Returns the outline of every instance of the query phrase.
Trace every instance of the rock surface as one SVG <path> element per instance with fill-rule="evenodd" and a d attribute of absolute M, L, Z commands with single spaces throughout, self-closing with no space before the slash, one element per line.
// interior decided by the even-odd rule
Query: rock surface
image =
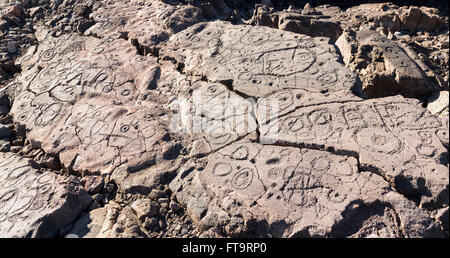
<path fill-rule="evenodd" d="M 2 204 L 0 210 L 0 235 L 3 237 L 53 237 L 57 236 L 59 229 L 64 226 L 73 223 L 79 214 L 90 204 L 91 200 L 90 196 L 82 188 L 76 179 L 69 177 L 64 177 L 56 175 L 51 172 L 39 173 L 37 169 L 33 168 L 31 160 L 23 158 L 17 155 L 0 153 L 0 203 Z"/>
<path fill-rule="evenodd" d="M 149 86 L 158 74 L 153 72 L 158 66 L 154 58 L 138 56 L 135 48 L 122 39 L 108 38 L 104 40 L 67 34 L 57 38 L 50 38 L 41 44 L 36 54 L 22 60 L 24 66 L 29 63 L 34 65 L 15 81 L 11 87 L 16 87 L 21 92 L 15 99 L 11 114 L 17 122 L 26 126 L 30 131 L 28 135 L 35 145 L 49 153 L 59 157 L 63 165 L 71 171 L 106 174 L 114 172 L 114 177 L 120 178 L 127 188 L 133 188 L 133 179 L 127 179 L 128 173 L 137 171 L 164 160 L 164 156 L 176 145 L 176 141 L 168 142 L 167 116 L 168 112 L 160 106 L 164 98 L 159 96 L 149 97 Z M 119 56 L 112 49 L 128 54 Z M 35 61 L 42 69 L 36 69 Z M 148 74 L 148 77 L 139 75 L 141 74 Z"/>
<path fill-rule="evenodd" d="M 449 92 L 447 91 L 441 91 L 434 94 L 428 99 L 428 103 L 427 108 L 433 115 L 437 115 L 444 118 L 449 116 Z"/>
<path fill-rule="evenodd" d="M 352 157 L 338 156 L 326 152 L 289 147 L 269 146 L 246 142 L 237 142 L 205 158 L 187 166 L 184 172 L 170 184 L 178 199 L 186 203 L 194 218 L 202 227 L 222 226 L 227 235 L 235 235 L 254 234 L 259 236 L 290 237 L 365 237 L 378 231 L 381 237 L 393 237 L 442 236 L 439 227 L 422 211 L 409 200 L 392 190 L 388 183 L 380 177 L 369 172 L 358 172 L 357 160 Z"/>
<path fill-rule="evenodd" d="M 258 98 L 283 89 L 300 89 L 314 96 L 322 92 L 337 95 L 334 99 L 355 99 L 353 92 L 359 93 L 360 89 L 355 76 L 346 69 L 340 62 L 340 58 L 334 46 L 327 44 L 327 40 L 323 38 L 312 38 L 307 36 L 275 30 L 257 26 L 235 25 L 222 22 L 200 23 L 172 37 L 169 48 L 184 66 L 184 72 L 194 75 L 206 77 L 208 81 L 224 83 L 241 95 Z M 164 53 L 168 55 L 173 53 Z"/>
<path fill-rule="evenodd" d="M 292 237 L 416 238 L 448 236 L 449 123 L 448 112 L 448 15 L 438 8 L 393 5 L 389 3 L 356 5 L 345 0 L 330 6 L 300 1 L 172 0 L 137 0 L 115 1 L 70 0 L 48 1 L 2 1 L 0 25 L 0 210 L 0 237 L 82 237 L 86 238 L 179 237 Z"/>
<path fill-rule="evenodd" d="M 397 96 L 380 100 L 367 101 L 356 103 L 334 104 L 324 104 L 318 107 L 303 108 L 261 127 L 261 138 L 281 144 L 288 144 L 301 147 L 311 146 L 318 149 L 323 149 L 358 157 L 361 169 L 381 174 L 392 183 L 394 187 L 407 196 L 419 198 L 422 206 L 433 205 L 441 206 L 448 205 L 448 154 L 448 125 L 418 105 L 418 101 L 408 100 Z"/>
<path fill-rule="evenodd" d="M 429 95 L 434 92 L 444 89 L 444 86 L 440 78 L 436 80 L 436 75 L 424 64 L 419 60 L 415 60 L 399 45 L 374 31 L 362 31 L 345 33 L 337 40 L 336 44 L 342 53 L 344 61 L 351 70 L 356 72 L 360 75 L 363 85 L 365 95 L 370 98 L 390 96 L 400 94 L 406 97 L 417 97 Z"/>

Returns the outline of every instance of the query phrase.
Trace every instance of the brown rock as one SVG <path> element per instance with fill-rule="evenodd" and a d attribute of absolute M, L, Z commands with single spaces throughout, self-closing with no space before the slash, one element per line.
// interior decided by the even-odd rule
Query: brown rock
<path fill-rule="evenodd" d="M 87 177 L 83 177 L 80 182 L 81 184 L 88 193 L 92 195 L 99 193 L 102 189 L 104 185 L 104 180 L 102 177 L 98 176 L 85 176 Z"/>
<path fill-rule="evenodd" d="M 56 38 L 48 37 L 40 46 L 36 53 L 24 61 L 23 66 L 32 65 L 36 62 L 43 68 L 40 72 L 35 66 L 29 69 L 13 83 L 23 82 L 27 84 L 27 90 L 20 93 L 16 98 L 11 112 L 17 122 L 31 129 L 29 137 L 37 147 L 43 149 L 52 156 L 59 156 L 61 163 L 71 171 L 89 174 L 113 174 L 113 179 L 124 189 L 139 187 L 140 191 L 148 191 L 158 179 L 160 174 L 167 173 L 167 169 L 156 169 L 152 176 L 132 172 L 143 170 L 167 159 L 171 167 L 179 154 L 176 150 L 176 136 L 170 138 L 174 140 L 168 143 L 168 118 L 163 116 L 169 113 L 161 104 L 166 102 L 165 98 L 151 92 L 148 86 L 160 75 L 150 72 L 159 66 L 154 58 L 138 56 L 134 47 L 123 39 L 95 39 L 67 34 Z M 154 94 L 150 101 L 140 102 L 148 94 Z M 113 52 L 121 54 L 118 59 L 113 56 Z"/>
<path fill-rule="evenodd" d="M 366 96 L 370 98 L 390 96 L 400 94 L 407 97 L 422 97 L 443 89 L 439 79 L 430 74 L 429 77 L 427 73 L 430 69 L 424 65 L 418 65 L 417 59 L 407 53 L 412 50 L 406 50 L 392 41 L 374 31 L 345 32 L 337 41 L 336 44 L 340 50 L 346 65 L 353 71 L 357 72 L 363 83 L 363 89 Z"/>
<path fill-rule="evenodd" d="M 127 238 L 144 237 L 146 236 L 141 229 L 136 216 L 130 207 L 121 208 L 117 203 L 111 203 L 102 208 L 93 210 L 88 213 L 75 222 L 73 228 L 69 233 L 83 238 Z"/>
<path fill-rule="evenodd" d="M 347 156 L 338 156 L 325 152 L 288 147 L 268 146 L 242 141 L 231 145 L 205 158 L 206 166 L 202 169 L 192 163 L 186 164 L 189 174 L 181 173 L 185 178 L 178 176 L 170 185 L 178 200 L 187 205 L 187 210 L 197 225 L 204 229 L 219 227 L 229 236 L 265 236 L 270 235 L 276 237 L 344 237 L 355 236 L 362 237 L 374 233 L 384 237 L 442 237 L 443 233 L 435 222 L 429 218 L 427 214 L 413 203 L 391 189 L 388 183 L 379 176 L 368 172 L 358 172 L 357 159 Z M 398 224 L 395 219 L 398 215 L 403 224 Z"/>
<path fill-rule="evenodd" d="M 444 145 L 448 140 L 448 125 L 440 119 L 434 116 L 421 106 L 419 102 L 411 99 L 404 99 L 400 97 L 392 97 L 358 103 L 351 102 L 344 104 L 324 104 L 317 107 L 302 108 L 264 126 L 260 127 L 261 136 L 262 140 L 297 146 L 314 146 L 318 148 L 359 157 L 359 162 L 362 169 L 375 172 L 381 174 L 400 191 L 407 196 L 420 199 L 421 205 L 428 208 L 439 207 L 448 205 L 448 151 Z"/>
<path fill-rule="evenodd" d="M 0 234 L 4 237 L 57 237 L 60 228 L 73 222 L 81 212 L 89 206 L 91 199 L 89 195 L 79 186 L 79 182 L 73 177 L 65 177 L 59 176 L 50 172 L 40 173 L 31 166 L 31 160 L 9 153 L 0 153 Z"/>
<path fill-rule="evenodd" d="M 19 5 L 15 5 L 11 6 L 8 12 L 8 14 L 12 15 L 16 17 L 18 17 L 22 16 L 23 12 L 23 10 L 21 6 Z"/>

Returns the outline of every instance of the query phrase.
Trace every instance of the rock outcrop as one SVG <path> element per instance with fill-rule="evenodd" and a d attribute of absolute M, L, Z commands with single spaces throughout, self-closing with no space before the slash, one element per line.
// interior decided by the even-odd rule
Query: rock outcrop
<path fill-rule="evenodd" d="M 76 178 L 59 176 L 51 172 L 46 172 L 42 173 L 34 167 L 31 160 L 12 154 L 0 153 L 0 235 L 3 237 L 12 237 L 16 238 L 21 237 L 56 237 L 63 226 L 70 225 L 87 207 L 91 202 L 91 198 L 88 194 L 80 185 Z"/>
<path fill-rule="evenodd" d="M 357 72 L 363 82 L 363 89 L 366 96 L 370 98 L 390 96 L 400 94 L 406 97 L 418 97 L 430 95 L 434 92 L 445 89 L 441 78 L 438 77 L 422 62 L 418 58 L 414 59 L 415 53 L 408 55 L 408 51 L 389 39 L 381 35 L 375 31 L 368 30 L 355 32 L 351 31 L 343 34 L 337 41 L 336 44 L 340 50 L 346 65 L 353 71 Z"/>
<path fill-rule="evenodd" d="M 392 4 L 367 4 L 344 8 L 329 5 L 280 8 L 281 4 L 258 0 L 256 7 L 247 1 L 205 0 L 184 1 L 136 0 L 118 1 L 63 0 L 10 2 L 1 12 L 0 32 L 0 237 L 73 237 L 96 238 L 167 237 L 350 237 L 415 238 L 444 237 L 448 235 L 449 167 L 448 72 L 448 38 L 448 25 L 437 9 L 421 7 L 399 7 Z"/>

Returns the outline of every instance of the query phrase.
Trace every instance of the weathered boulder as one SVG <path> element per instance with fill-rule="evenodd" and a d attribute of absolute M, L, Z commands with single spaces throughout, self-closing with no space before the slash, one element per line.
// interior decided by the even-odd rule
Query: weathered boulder
<path fill-rule="evenodd" d="M 380 28 L 382 32 L 386 35 L 390 32 L 403 31 L 415 32 L 421 30 L 431 32 L 444 28 L 445 24 L 443 20 L 438 17 L 439 10 L 434 8 L 411 6 L 407 6 L 399 7 L 390 3 L 373 3 L 368 4 L 362 4 L 348 9 L 344 12 L 334 12 L 333 14 L 341 20 L 343 25 L 347 29 L 351 28 L 355 29 L 361 26 L 369 26 L 373 28 Z"/>
<path fill-rule="evenodd" d="M 442 91 L 434 93 L 432 96 L 431 95 L 428 99 L 428 103 L 427 108 L 433 115 L 436 115 L 442 117 L 448 117 L 449 115 L 449 92 L 447 91 Z"/>
<path fill-rule="evenodd" d="M 121 208 L 117 203 L 109 203 L 105 207 L 93 210 L 83 216 L 75 222 L 71 230 L 67 235 L 70 235 L 85 238 L 125 238 L 146 237 L 139 225 L 136 215 L 130 207 Z"/>
<path fill-rule="evenodd" d="M 159 75 L 159 66 L 153 57 L 138 56 L 136 48 L 123 39 L 110 38 L 98 39 L 68 34 L 57 38 L 49 37 L 41 44 L 36 52 L 22 58 L 21 63 L 26 71 L 11 84 L 10 88 L 17 88 L 11 112 L 16 122 L 25 126 L 29 130 L 28 136 L 35 148 L 41 148 L 51 155 L 59 157 L 64 167 L 79 174 L 113 174 L 113 178 L 122 188 L 130 190 L 135 187 L 146 186 L 141 191 L 145 191 L 165 173 L 176 167 L 173 163 L 179 154 L 179 145 L 175 136 L 169 133 L 169 111 L 163 106 L 168 102 L 165 97 L 153 92 L 152 86 Z M 165 163 L 161 169 L 149 176 L 133 172 L 142 171 L 158 163 Z"/>
<path fill-rule="evenodd" d="M 346 64 L 351 70 L 356 72 L 361 78 L 365 95 L 370 98 L 390 96 L 400 94 L 407 97 L 423 97 L 429 95 L 434 92 L 445 89 L 441 81 L 436 78 L 434 74 L 430 74 L 431 70 L 419 61 L 414 55 L 411 50 L 404 48 L 375 31 L 367 30 L 354 32 L 350 31 L 343 34 L 336 42 Z"/>
<path fill-rule="evenodd" d="M 339 21 L 327 15 L 324 15 L 320 12 L 305 12 L 305 8 L 301 13 L 300 10 L 289 9 L 276 12 L 268 6 L 264 5 L 256 5 L 252 19 L 248 22 L 253 25 L 267 26 L 280 29 L 285 31 L 289 31 L 314 37 L 328 37 L 333 44 L 342 33 Z"/>
<path fill-rule="evenodd" d="M 288 13 L 280 13 L 277 18 L 275 18 L 278 22 L 278 28 L 282 30 L 289 31 L 314 37 L 325 37 L 330 38 L 330 42 L 333 44 L 342 33 L 342 29 L 338 20 L 332 18 L 327 16 L 321 15 L 306 15 L 295 13 Z"/>
<path fill-rule="evenodd" d="M 121 34 L 130 39 L 135 44 L 141 47 L 142 54 L 146 54 L 150 51 L 154 51 L 158 44 L 168 39 L 171 34 L 181 31 L 191 25 L 203 20 L 202 14 L 199 8 L 189 5 L 173 5 L 167 4 L 161 1 L 148 1 L 129 0 L 125 1 L 114 1 L 109 5 L 103 6 L 91 14 L 95 24 L 84 33 L 86 35 L 94 35 L 104 37 L 114 34 Z"/>
<path fill-rule="evenodd" d="M 40 173 L 37 169 L 33 168 L 33 164 L 31 160 L 9 153 L 0 153 L 0 236 L 5 237 L 56 237 L 59 231 L 62 227 L 72 223 L 79 215 L 83 211 L 88 207 L 91 202 L 91 198 L 88 194 L 79 184 L 78 180 L 74 177 L 67 177 L 59 176 L 51 172 Z"/>

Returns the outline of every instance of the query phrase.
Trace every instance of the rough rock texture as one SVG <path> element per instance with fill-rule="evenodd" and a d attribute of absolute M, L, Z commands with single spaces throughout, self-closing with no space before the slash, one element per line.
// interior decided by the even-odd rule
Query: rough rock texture
<path fill-rule="evenodd" d="M 335 42 L 342 33 L 342 29 L 338 20 L 318 12 L 310 12 L 304 9 L 303 11 L 292 9 L 290 8 L 286 10 L 277 12 L 272 12 L 270 8 L 265 5 L 260 5 L 255 8 L 255 12 L 250 23 L 254 25 L 260 25 L 267 26 L 297 33 L 304 34 L 315 37 L 329 37 L 331 42 Z"/>
<path fill-rule="evenodd" d="M 447 91 L 439 91 L 441 92 L 436 92 L 436 93 L 429 97 L 427 107 L 433 115 L 437 115 L 444 118 L 449 116 L 449 92 Z"/>
<path fill-rule="evenodd" d="M 72 223 L 77 217 L 91 202 L 91 198 L 75 178 L 58 176 L 51 172 L 40 173 L 37 169 L 33 168 L 31 160 L 12 154 L 0 153 L 0 235 L 3 237 L 55 237 L 61 227 Z"/>
<path fill-rule="evenodd" d="M 111 203 L 102 208 L 96 209 L 86 214 L 77 221 L 68 235 L 72 234 L 79 237 L 88 238 L 115 238 L 122 237 L 120 238 L 142 237 L 143 235 L 139 226 L 136 215 L 133 212 L 129 206 L 123 209 L 117 204 Z"/>
<path fill-rule="evenodd" d="M 3 84 L 14 76 L 14 74 L 20 71 L 20 67 L 17 67 L 14 62 L 14 59 L 19 56 L 30 46 L 36 43 L 33 33 L 33 27 L 25 12 L 24 8 L 26 5 L 18 1 L 2 1 L 0 4 L 0 83 Z M 0 85 L 0 89 L 4 86 Z"/>
<path fill-rule="evenodd" d="M 345 9 L 337 6 L 323 5 L 315 7 L 307 4 L 302 8 L 292 7 L 279 11 L 270 4 L 256 5 L 254 15 L 247 23 L 255 25 L 262 25 L 314 36 L 321 36 L 328 37 L 333 44 L 344 31 L 354 31 L 367 30 L 376 31 L 380 34 L 392 40 L 389 44 L 399 44 L 404 48 L 411 48 L 406 51 L 410 58 L 403 57 L 414 60 L 429 80 L 441 87 L 448 89 L 448 42 L 448 16 L 438 16 L 442 10 L 435 8 L 409 6 L 411 7 L 400 7 L 387 2 L 378 4 L 362 4 Z M 363 51 L 371 51 L 370 47 L 386 45 L 379 42 L 368 42 L 363 36 L 364 46 L 371 45 Z M 370 74 L 379 74 L 378 70 L 385 70 L 381 66 L 374 70 L 357 74 L 363 78 Z M 363 56 L 356 57 L 368 61 L 380 62 L 380 60 L 370 60 L 371 57 Z M 350 66 L 354 72 L 360 66 L 358 62 Z M 351 50 L 346 48 L 345 52 L 357 51 L 358 46 L 352 46 Z M 386 94 L 396 95 L 399 90 L 392 92 L 386 91 Z M 379 53 L 375 53 L 374 58 L 379 58 Z M 372 83 L 370 79 L 366 84 Z M 350 52 L 343 55 L 349 56 Z"/>
<path fill-rule="evenodd" d="M 178 61 L 184 65 L 184 73 L 205 77 L 210 81 L 223 83 L 242 95 L 258 98 L 282 89 L 301 89 L 306 92 L 311 92 L 313 96 L 319 93 L 329 93 L 337 99 L 355 99 L 353 92 L 359 93 L 359 86 L 354 75 L 344 68 L 334 46 L 327 44 L 326 38 L 312 38 L 307 36 L 284 32 L 257 26 L 235 25 L 222 22 L 197 24 L 171 38 L 169 51 L 165 55 L 174 55 Z"/>
<path fill-rule="evenodd" d="M 388 96 L 400 94 L 407 97 L 419 97 L 429 95 L 434 92 L 444 89 L 444 85 L 440 78 L 436 81 L 436 76 L 425 64 L 421 63 L 419 59 L 414 60 L 412 56 L 408 54 L 406 50 L 392 41 L 374 31 L 367 31 L 349 32 L 344 34 L 337 40 L 336 44 L 342 53 L 344 61 L 349 68 L 359 74 L 363 83 L 363 87 L 365 95 L 371 98 Z"/>
<path fill-rule="evenodd" d="M 168 39 L 169 35 L 178 32 L 203 19 L 200 9 L 189 5 L 178 5 L 173 6 L 159 1 L 150 1 L 130 0 L 128 1 L 115 1 L 110 5 L 106 5 L 100 8 L 91 14 L 95 24 L 86 31 L 84 35 L 94 35 L 98 37 L 104 37 L 111 34 L 120 33 L 131 39 L 133 43 L 142 47 L 141 51 L 145 54 L 153 50 L 160 43 Z"/>
<path fill-rule="evenodd" d="M 344 0 L 332 5 L 316 5 L 319 1 L 306 1 L 169 0 L 136 0 L 118 1 L 66 0 L 50 1 L 2 1 L 0 25 L 0 220 L 0 236 L 115 237 L 434 237 L 448 237 L 448 185 L 449 149 L 448 92 L 448 15 L 442 9 L 386 4 L 356 4 Z"/>
<path fill-rule="evenodd" d="M 22 65 L 33 64 L 23 75 L 15 80 L 12 87 L 21 92 L 15 99 L 11 112 L 17 122 L 26 126 L 30 131 L 28 135 L 34 145 L 60 158 L 63 165 L 72 171 L 104 174 L 114 172 L 114 177 L 121 178 L 125 188 L 132 188 L 134 178 L 127 179 L 128 173 L 138 171 L 165 159 L 165 155 L 172 151 L 172 147 L 176 145 L 176 141 L 169 141 L 167 125 L 167 111 L 160 107 L 163 98 L 157 96 L 153 97 L 148 96 L 151 84 L 157 74 L 153 71 L 159 67 L 152 57 L 143 57 L 136 54 L 136 49 L 121 39 L 108 38 L 103 40 L 72 35 L 66 35 L 56 38 L 49 38 L 41 44 L 36 54 L 22 60 Z M 122 56 L 115 54 L 112 50 L 121 50 Z M 136 77 L 140 74 L 149 75 Z"/>
<path fill-rule="evenodd" d="M 437 205 L 448 205 L 448 149 L 448 124 L 430 114 L 427 110 L 420 108 L 418 101 L 409 100 L 398 97 L 393 97 L 375 101 L 365 101 L 360 103 L 326 104 L 316 107 L 303 108 L 261 127 L 261 137 L 282 144 L 289 144 L 299 146 L 312 146 L 319 149 L 327 149 L 337 153 L 344 153 L 358 157 L 362 169 L 382 174 L 401 192 L 411 197 L 418 197 L 422 206 Z"/>

